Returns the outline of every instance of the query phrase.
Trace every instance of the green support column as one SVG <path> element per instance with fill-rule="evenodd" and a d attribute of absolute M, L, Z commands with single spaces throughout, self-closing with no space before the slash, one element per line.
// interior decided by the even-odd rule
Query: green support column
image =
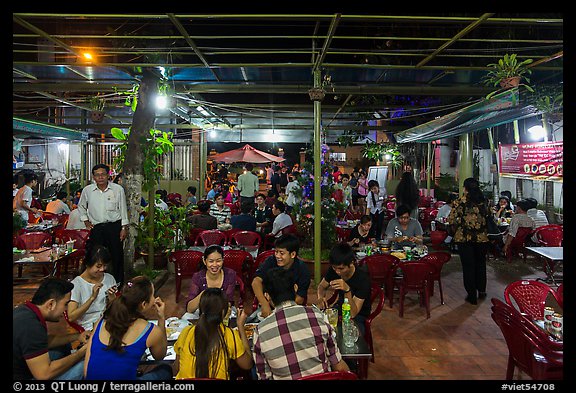
<path fill-rule="evenodd" d="M 432 162 L 432 143 L 428 141 L 427 146 L 427 191 L 429 196 L 430 194 L 431 186 L 431 182 Z"/>
<path fill-rule="evenodd" d="M 314 281 L 317 286 L 321 279 L 321 182 L 322 178 L 321 173 L 321 101 L 314 101 Z M 314 87 L 320 87 L 321 83 L 321 70 L 314 70 Z"/>
<path fill-rule="evenodd" d="M 459 159 L 459 192 L 461 196 L 463 192 L 463 184 L 464 180 L 468 178 L 473 176 L 473 133 L 469 133 L 460 136 L 459 145 L 459 150 L 460 154 Z"/>
<path fill-rule="evenodd" d="M 205 180 L 207 161 L 207 149 L 205 148 L 206 142 L 205 134 L 205 130 L 202 130 L 200 134 L 199 155 L 199 182 L 198 186 L 199 196 L 198 200 L 204 199 L 206 194 L 205 185 Z"/>

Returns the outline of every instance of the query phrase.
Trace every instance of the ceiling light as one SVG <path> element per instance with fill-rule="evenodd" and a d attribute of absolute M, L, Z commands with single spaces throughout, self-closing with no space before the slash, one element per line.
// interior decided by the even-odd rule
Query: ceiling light
<path fill-rule="evenodd" d="M 156 96 L 156 107 L 159 109 L 165 109 L 167 106 L 167 96 L 165 95 L 160 95 Z"/>

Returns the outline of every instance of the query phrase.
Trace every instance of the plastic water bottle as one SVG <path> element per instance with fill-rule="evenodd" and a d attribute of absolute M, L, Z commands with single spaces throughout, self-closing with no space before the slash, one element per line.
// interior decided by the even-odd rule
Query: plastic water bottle
<path fill-rule="evenodd" d="M 342 322 L 343 326 L 349 323 L 350 323 L 350 305 L 348 300 L 349 299 L 345 297 L 342 306 Z"/>

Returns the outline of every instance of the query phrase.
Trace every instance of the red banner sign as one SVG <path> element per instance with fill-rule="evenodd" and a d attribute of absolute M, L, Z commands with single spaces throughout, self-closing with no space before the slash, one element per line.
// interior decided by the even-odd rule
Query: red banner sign
<path fill-rule="evenodd" d="M 505 145 L 499 145 L 499 152 L 500 164 L 499 173 L 503 176 L 535 179 L 536 180 L 543 180 L 562 181 L 563 175 L 563 142 L 544 142 L 540 143 L 532 143 Z"/>

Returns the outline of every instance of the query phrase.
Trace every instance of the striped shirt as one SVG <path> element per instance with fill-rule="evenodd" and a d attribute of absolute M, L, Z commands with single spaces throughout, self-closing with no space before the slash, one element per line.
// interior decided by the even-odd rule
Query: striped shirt
<path fill-rule="evenodd" d="M 218 224 L 222 224 L 226 223 L 226 219 L 231 219 L 231 210 L 228 206 L 224 205 L 223 205 L 221 210 L 216 203 L 212 203 L 214 204 L 211 204 L 209 214 L 217 218 Z"/>
<path fill-rule="evenodd" d="M 333 328 L 325 321 L 323 312 L 314 307 L 304 307 L 292 301 L 280 304 L 271 315 L 258 324 L 253 337 L 253 355 L 258 378 L 262 380 L 289 380 L 308 375 L 331 371 L 330 365 L 334 365 L 341 361 L 342 357 L 337 346 L 336 340 L 332 335 Z"/>

